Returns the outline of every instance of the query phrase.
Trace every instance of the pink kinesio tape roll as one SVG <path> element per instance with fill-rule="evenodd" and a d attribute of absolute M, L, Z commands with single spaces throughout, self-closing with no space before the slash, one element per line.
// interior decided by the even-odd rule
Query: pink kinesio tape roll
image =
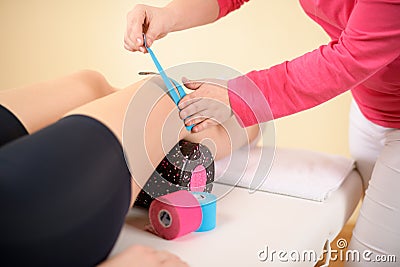
<path fill-rule="evenodd" d="M 202 210 L 198 200 L 188 191 L 182 190 L 156 198 L 151 204 L 149 210 L 149 216 L 151 224 L 158 236 L 168 240 L 171 240 L 195 231 L 199 228 L 202 222 Z"/>

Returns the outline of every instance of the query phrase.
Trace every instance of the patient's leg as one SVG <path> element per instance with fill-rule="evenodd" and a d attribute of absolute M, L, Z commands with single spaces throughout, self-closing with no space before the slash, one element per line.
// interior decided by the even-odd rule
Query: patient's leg
<path fill-rule="evenodd" d="M 13 113 L 25 127 L 28 132 L 32 133 L 51 124 L 61 118 L 67 112 L 77 107 L 109 94 L 116 90 L 109 85 L 102 75 L 94 71 L 85 70 L 57 79 L 51 81 L 43 82 L 24 87 L 13 89 L 0 91 L 0 104 Z"/>
<path fill-rule="evenodd" d="M 199 133 L 191 133 L 187 131 L 179 117 L 177 108 L 172 101 L 156 83 L 150 81 L 145 83 L 140 82 L 106 97 L 102 98 L 80 107 L 68 113 L 67 115 L 79 114 L 91 117 L 99 121 L 110 129 L 115 135 L 121 144 L 124 143 L 124 148 L 128 150 L 127 157 L 131 151 L 135 160 L 134 165 L 139 166 L 132 174 L 136 180 L 143 184 L 166 154 L 180 139 L 186 139 L 193 142 L 200 142 L 207 138 L 215 144 L 211 149 L 217 152 L 215 158 L 220 158 L 227 155 L 233 150 L 247 144 L 257 136 L 258 132 L 257 126 L 243 129 L 238 125 L 234 119 L 228 122 L 223 126 L 217 126 L 211 127 L 206 131 Z M 136 195 L 139 193 L 140 189 L 135 183 L 132 183 L 132 200 L 136 199 Z M 134 114 L 127 108 L 133 96 L 135 99 L 131 104 L 140 106 Z M 146 107 L 152 107 L 151 112 L 146 112 Z M 124 132 L 124 124 L 125 114 L 127 119 Z M 123 133 L 126 138 L 123 140 Z M 158 102 L 153 100 L 158 98 Z"/>

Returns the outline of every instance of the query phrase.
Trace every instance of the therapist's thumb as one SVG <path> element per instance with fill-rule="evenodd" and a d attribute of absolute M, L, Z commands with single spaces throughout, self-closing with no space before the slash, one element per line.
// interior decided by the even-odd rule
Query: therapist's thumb
<path fill-rule="evenodd" d="M 149 48 L 152 45 L 156 38 L 157 34 L 155 29 L 153 28 L 155 27 L 151 27 L 146 31 L 145 36 L 146 34 L 146 43 Z"/>
<path fill-rule="evenodd" d="M 193 90 L 195 90 L 201 87 L 204 83 L 205 82 L 201 81 L 190 80 L 185 77 L 183 77 L 182 80 L 182 82 L 186 88 Z"/>

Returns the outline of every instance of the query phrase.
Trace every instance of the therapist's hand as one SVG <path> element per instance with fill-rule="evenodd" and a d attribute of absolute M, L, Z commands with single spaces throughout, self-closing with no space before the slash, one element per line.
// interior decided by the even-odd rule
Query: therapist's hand
<path fill-rule="evenodd" d="M 207 128 L 207 127 L 220 124 L 228 120 L 233 114 L 230 105 L 227 86 L 227 81 L 214 79 L 214 80 L 209 79 L 201 81 L 194 81 L 183 78 L 182 80 L 185 86 L 190 89 L 195 91 L 189 94 L 188 94 L 179 102 L 180 114 L 181 119 L 185 119 L 185 125 L 190 125 L 195 124 L 192 130 L 194 132 L 200 132 Z"/>
<path fill-rule="evenodd" d="M 139 4 L 134 7 L 127 15 L 127 27 L 124 40 L 124 48 L 130 51 L 137 51 L 146 52 L 146 51 L 142 34 L 145 32 L 147 44 L 150 47 L 154 41 L 167 35 L 172 29 L 174 15 L 171 14 L 171 10 L 166 7 L 162 8 L 155 7 Z"/>

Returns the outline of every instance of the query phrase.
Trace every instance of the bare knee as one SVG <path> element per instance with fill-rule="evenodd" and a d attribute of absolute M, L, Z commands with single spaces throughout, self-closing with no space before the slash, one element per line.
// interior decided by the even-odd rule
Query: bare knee
<path fill-rule="evenodd" d="M 116 89 L 110 85 L 104 76 L 104 75 L 99 72 L 92 70 L 81 70 L 71 75 L 73 76 L 73 77 L 83 83 L 86 89 L 91 91 L 93 93 L 98 97 L 101 97 L 107 95 L 116 91 Z"/>

